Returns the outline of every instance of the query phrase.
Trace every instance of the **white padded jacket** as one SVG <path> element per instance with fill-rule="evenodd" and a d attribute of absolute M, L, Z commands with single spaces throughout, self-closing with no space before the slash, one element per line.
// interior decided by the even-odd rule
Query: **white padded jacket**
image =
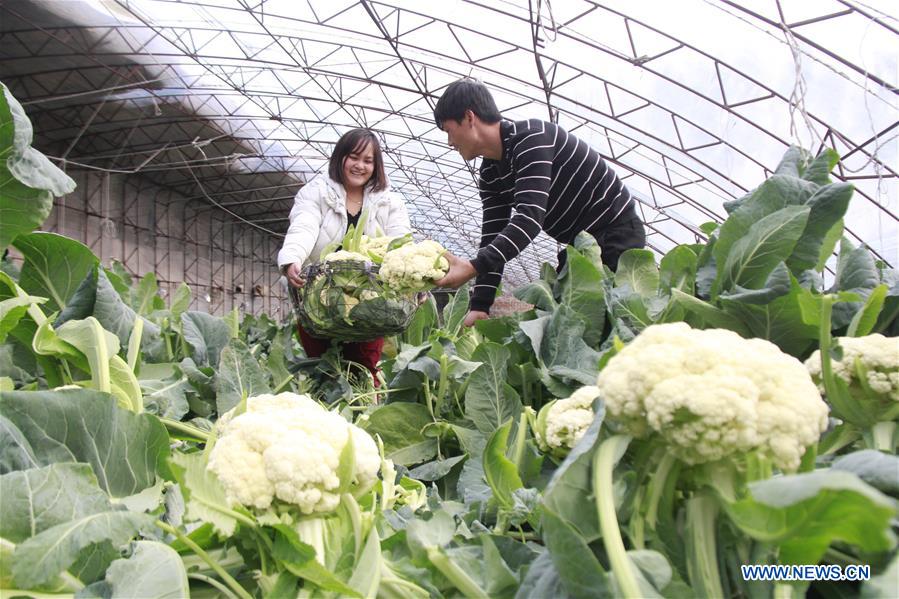
<path fill-rule="evenodd" d="M 282 274 L 288 265 L 298 262 L 304 267 L 318 260 L 322 250 L 329 244 L 343 239 L 347 228 L 346 193 L 343 185 L 334 181 L 326 175 L 317 175 L 298 191 L 289 216 L 290 224 L 277 259 Z M 363 209 L 369 212 L 363 232 L 371 237 L 379 231 L 386 236 L 400 236 L 412 231 L 404 200 L 388 189 L 380 192 L 371 192 L 366 188 L 363 198 Z"/>

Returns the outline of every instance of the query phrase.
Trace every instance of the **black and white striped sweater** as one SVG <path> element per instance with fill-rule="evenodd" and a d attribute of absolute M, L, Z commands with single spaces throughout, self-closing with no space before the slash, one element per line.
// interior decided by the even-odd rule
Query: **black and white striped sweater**
<path fill-rule="evenodd" d="M 561 243 L 569 244 L 580 231 L 598 232 L 623 215 L 628 219 L 634 215 L 630 193 L 599 153 L 586 143 L 555 124 L 535 119 L 523 121 L 500 121 L 500 132 L 503 148 L 502 160 L 483 159 L 479 175 L 479 188 L 483 206 L 481 248 L 472 262 L 478 273 L 471 295 L 471 310 L 490 311 L 506 263 L 520 253 L 542 230 Z"/>

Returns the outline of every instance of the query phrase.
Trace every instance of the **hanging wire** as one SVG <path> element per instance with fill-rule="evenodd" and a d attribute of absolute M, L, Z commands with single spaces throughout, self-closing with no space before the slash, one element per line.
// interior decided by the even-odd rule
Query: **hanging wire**
<path fill-rule="evenodd" d="M 785 20 L 780 0 L 776 0 L 781 28 L 791 53 L 794 65 L 794 84 L 789 99 L 790 134 L 801 148 L 803 145 L 797 122 L 797 116 L 801 119 L 811 138 L 810 148 L 821 145 L 823 140 L 815 128 L 807 112 L 805 100 L 808 90 L 802 66 L 802 51 L 791 29 Z M 811 160 L 810 155 L 805 160 Z"/>

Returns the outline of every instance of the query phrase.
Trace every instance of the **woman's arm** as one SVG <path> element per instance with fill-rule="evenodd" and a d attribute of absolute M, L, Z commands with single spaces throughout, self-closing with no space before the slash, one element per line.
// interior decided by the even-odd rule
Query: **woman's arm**
<path fill-rule="evenodd" d="M 314 247 L 321 230 L 323 193 L 326 193 L 317 177 L 299 189 L 289 216 L 290 222 L 282 247 L 278 254 L 278 265 L 281 271 L 285 272 L 287 266 L 297 263 L 301 264 L 305 262 Z"/>

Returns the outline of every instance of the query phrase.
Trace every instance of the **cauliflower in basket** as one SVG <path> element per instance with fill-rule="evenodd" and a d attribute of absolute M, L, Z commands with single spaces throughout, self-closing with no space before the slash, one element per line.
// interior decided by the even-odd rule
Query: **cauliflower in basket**
<path fill-rule="evenodd" d="M 816 442 L 827 426 L 828 410 L 808 372 L 799 360 L 784 353 L 773 343 L 760 339 L 744 339 L 732 331 L 693 329 L 685 323 L 651 325 L 609 361 L 599 375 L 597 384 L 609 418 L 623 424 L 635 436 L 659 434 L 678 458 L 690 464 L 708 462 L 742 453 L 757 452 L 784 470 L 796 470 L 806 448 Z"/>
<path fill-rule="evenodd" d="M 449 263 L 443 255 L 446 251 L 438 242 L 430 240 L 426 240 L 419 243 L 405 245 L 399 248 L 389 251 L 385 256 L 379 272 L 379 278 L 390 288 L 398 293 L 426 291 L 434 287 L 433 281 L 443 277 L 449 269 Z"/>
<path fill-rule="evenodd" d="M 354 466 L 349 491 L 358 496 L 368 491 L 376 481 L 381 462 L 377 446 L 371 436 L 335 413 L 329 411 L 307 396 L 290 393 L 263 395 L 248 398 L 245 412 L 235 415 L 233 410 L 222 416 L 218 423 L 219 437 L 210 455 L 208 467 L 220 480 L 229 502 L 263 510 L 269 507 L 275 498 L 296 506 L 304 514 L 331 512 L 339 503 L 342 483 L 338 469 L 342 452 L 351 439 L 354 458 Z"/>

